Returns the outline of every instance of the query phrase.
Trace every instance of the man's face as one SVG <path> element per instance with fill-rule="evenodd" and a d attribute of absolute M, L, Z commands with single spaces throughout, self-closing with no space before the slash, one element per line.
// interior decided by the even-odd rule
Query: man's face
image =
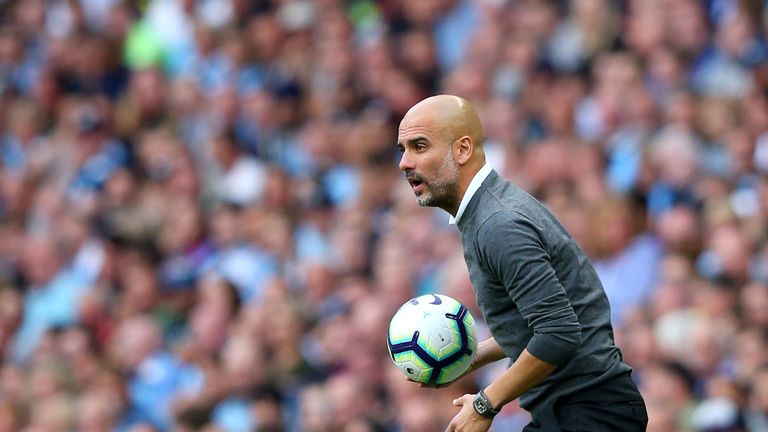
<path fill-rule="evenodd" d="M 398 147 L 402 153 L 399 167 L 405 174 L 417 198 L 419 205 L 446 208 L 454 208 L 457 204 L 458 170 L 453 158 L 452 149 L 452 142 L 445 132 L 437 129 L 434 122 L 421 116 L 414 118 L 407 118 L 400 124 L 398 139 Z"/>

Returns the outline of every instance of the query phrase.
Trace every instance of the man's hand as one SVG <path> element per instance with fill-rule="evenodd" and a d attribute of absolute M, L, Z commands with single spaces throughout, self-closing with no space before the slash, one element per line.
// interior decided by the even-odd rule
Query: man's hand
<path fill-rule="evenodd" d="M 447 383 L 436 385 L 434 384 L 418 383 L 420 388 L 443 388 L 449 386 L 470 374 L 481 367 L 498 360 L 499 360 L 507 357 L 493 337 L 492 337 L 485 340 L 478 345 L 478 349 L 473 354 L 472 361 L 468 369 L 463 374 L 452 381 Z M 415 382 L 409 378 L 408 381 Z"/>
<path fill-rule="evenodd" d="M 447 383 L 439 384 L 433 384 L 423 383 L 407 378 L 406 377 L 407 381 L 415 383 L 421 388 L 431 388 L 435 389 L 444 388 L 450 386 L 459 379 L 462 377 L 460 377 L 455 380 Z"/>
<path fill-rule="evenodd" d="M 461 406 L 459 413 L 453 418 L 446 431 L 447 432 L 487 432 L 491 425 L 493 419 L 480 416 L 475 410 L 472 403 L 476 395 L 467 394 L 453 401 L 454 406 Z"/>

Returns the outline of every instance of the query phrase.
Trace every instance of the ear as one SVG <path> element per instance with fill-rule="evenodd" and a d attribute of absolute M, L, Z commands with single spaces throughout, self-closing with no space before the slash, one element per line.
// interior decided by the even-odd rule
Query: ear
<path fill-rule="evenodd" d="M 454 159 L 457 164 L 461 166 L 465 165 L 471 158 L 474 151 L 474 143 L 471 137 L 465 135 L 458 139 L 454 148 L 455 153 L 454 155 Z"/>

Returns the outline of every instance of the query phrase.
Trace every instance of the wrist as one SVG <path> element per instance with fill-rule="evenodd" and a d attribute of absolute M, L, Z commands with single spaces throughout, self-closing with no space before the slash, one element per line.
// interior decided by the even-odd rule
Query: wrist
<path fill-rule="evenodd" d="M 481 343 L 478 347 L 476 353 L 472 362 L 472 366 L 474 369 L 478 369 L 486 365 L 492 361 L 491 357 L 491 353 L 490 353 L 488 348 Z"/>
<path fill-rule="evenodd" d="M 500 406 L 496 406 L 489 398 L 483 389 L 477 393 L 473 402 L 473 407 L 476 413 L 483 417 L 488 418 L 492 418 L 500 412 Z"/>

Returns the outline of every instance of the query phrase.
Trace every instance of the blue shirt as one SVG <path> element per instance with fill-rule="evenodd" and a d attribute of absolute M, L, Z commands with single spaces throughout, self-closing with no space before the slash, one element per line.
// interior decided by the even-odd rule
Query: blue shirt
<path fill-rule="evenodd" d="M 203 388 L 204 377 L 201 371 L 197 368 L 182 362 L 171 354 L 164 351 L 158 351 L 141 362 L 134 374 L 129 380 L 127 386 L 131 417 L 136 423 L 146 421 L 163 431 L 171 430 L 173 420 L 170 411 L 170 404 L 178 396 L 182 394 L 196 394 Z"/>
<path fill-rule="evenodd" d="M 637 236 L 623 251 L 608 259 L 598 260 L 594 263 L 594 267 L 602 283 L 611 305 L 611 318 L 614 325 L 620 325 L 626 313 L 632 308 L 643 304 L 648 300 L 657 282 L 657 270 L 663 254 L 662 246 L 658 240 L 648 235 Z"/>
<path fill-rule="evenodd" d="M 212 413 L 212 422 L 222 429 L 225 432 L 247 432 L 255 429 L 254 420 L 252 417 L 248 400 L 243 398 L 235 397 L 230 397 L 225 399 L 215 406 Z"/>
<path fill-rule="evenodd" d="M 24 299 L 23 319 L 13 342 L 12 355 L 15 361 L 24 361 L 34 352 L 46 331 L 54 327 L 64 327 L 72 325 L 78 321 L 78 307 L 82 295 L 88 291 L 91 286 L 90 281 L 80 273 L 68 268 L 59 272 L 45 286 L 27 289 Z"/>

